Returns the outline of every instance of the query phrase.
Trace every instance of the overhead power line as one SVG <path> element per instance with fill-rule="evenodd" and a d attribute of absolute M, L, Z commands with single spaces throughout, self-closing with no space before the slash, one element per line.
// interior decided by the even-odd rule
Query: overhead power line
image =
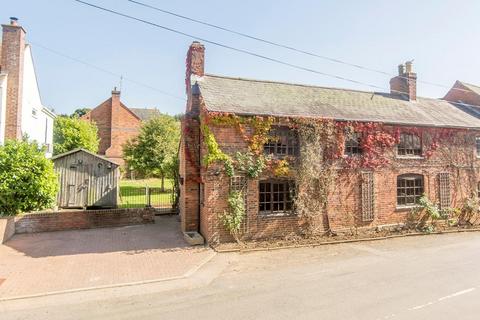
<path fill-rule="evenodd" d="M 233 34 L 246 38 L 268 44 L 277 47 L 289 50 L 294 52 L 303 54 L 336 63 L 375 73 L 393 77 L 398 75 L 388 72 L 353 63 L 339 59 L 326 56 L 304 50 L 288 45 L 276 42 L 263 38 L 262 38 L 221 26 L 193 18 L 170 11 L 136 0 L 126 0 L 132 3 L 141 6 L 157 11 L 183 19 Z M 451 86 L 441 84 L 422 80 L 417 80 L 417 82 L 443 88 L 450 89 Z M 469 90 L 458 88 L 452 88 L 453 90 L 467 91 Z M 407 77 L 398 76 L 401 78 L 407 79 Z"/>
<path fill-rule="evenodd" d="M 366 86 L 377 89 L 385 90 L 385 88 L 376 85 L 363 82 L 337 75 L 324 72 L 314 69 L 298 65 L 274 58 L 243 49 L 238 48 L 218 42 L 210 40 L 168 27 L 146 20 L 103 7 L 81 0 L 72 0 L 74 1 L 91 7 L 136 21 L 181 35 L 187 37 L 227 49 L 252 56 L 296 69 L 301 70 L 344 81 Z"/>
<path fill-rule="evenodd" d="M 116 77 L 134 84 L 157 92 L 163 95 L 176 99 L 183 101 L 186 101 L 186 99 L 178 96 L 159 89 L 133 79 L 129 78 L 93 64 L 68 55 L 35 42 L 29 41 L 30 44 L 34 46 L 50 52 L 56 55 L 60 56 L 64 58 L 84 65 L 103 73 Z"/>
<path fill-rule="evenodd" d="M 174 33 L 220 47 L 241 53 L 290 67 L 296 69 L 316 74 L 361 85 L 376 89 L 378 89 L 389 92 L 388 91 L 398 94 L 406 94 L 402 91 L 392 90 L 392 89 L 344 77 L 324 72 L 314 69 L 294 64 L 274 58 L 243 49 L 238 48 L 215 41 L 210 40 L 168 27 L 143 19 L 117 11 L 103 7 L 81 0 L 73 0 L 73 1 L 119 16 L 142 23 Z M 444 100 L 453 103 L 459 103 L 456 101 L 452 101 Z M 400 77 L 403 78 L 409 79 L 406 77 Z"/>

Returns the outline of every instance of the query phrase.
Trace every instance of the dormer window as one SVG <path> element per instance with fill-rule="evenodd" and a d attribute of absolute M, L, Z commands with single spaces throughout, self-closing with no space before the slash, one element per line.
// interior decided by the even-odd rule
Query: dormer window
<path fill-rule="evenodd" d="M 359 155 L 363 153 L 362 152 L 360 136 L 358 133 L 354 133 L 345 139 L 345 155 L 351 156 L 355 155 Z"/>
<path fill-rule="evenodd" d="M 400 140 L 398 145 L 397 148 L 397 154 L 400 156 L 420 156 L 422 155 L 422 151 L 421 140 L 419 136 L 415 134 L 409 133 L 402 133 L 400 136 Z"/>
<path fill-rule="evenodd" d="M 267 155 L 272 155 L 280 158 L 290 156 L 297 156 L 299 143 L 298 142 L 298 137 L 296 133 L 287 127 L 280 127 L 273 129 L 270 133 L 270 139 L 264 145 L 264 153 Z"/>

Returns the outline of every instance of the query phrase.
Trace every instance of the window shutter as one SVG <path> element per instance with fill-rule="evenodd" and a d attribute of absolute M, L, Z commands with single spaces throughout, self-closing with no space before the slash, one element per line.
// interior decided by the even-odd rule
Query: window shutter
<path fill-rule="evenodd" d="M 374 218 L 374 189 L 373 172 L 363 172 L 361 175 L 362 180 L 361 184 L 362 204 L 361 202 L 362 208 L 362 221 L 372 221 Z"/>
<path fill-rule="evenodd" d="M 447 172 L 442 172 L 444 173 L 439 173 L 438 177 L 439 185 L 439 195 L 440 209 L 446 209 L 450 207 L 450 184 L 449 173 Z"/>

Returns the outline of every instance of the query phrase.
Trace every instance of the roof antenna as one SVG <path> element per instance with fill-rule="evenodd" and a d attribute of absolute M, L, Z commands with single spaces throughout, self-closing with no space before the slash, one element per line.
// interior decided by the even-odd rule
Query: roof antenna
<path fill-rule="evenodd" d="M 119 88 L 120 90 L 118 91 L 122 91 L 123 77 L 123 75 L 120 76 Z"/>

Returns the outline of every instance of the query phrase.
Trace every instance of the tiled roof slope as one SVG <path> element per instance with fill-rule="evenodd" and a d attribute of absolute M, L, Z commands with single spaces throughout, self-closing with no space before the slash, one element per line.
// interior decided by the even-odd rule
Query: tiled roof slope
<path fill-rule="evenodd" d="M 480 128 L 480 119 L 462 111 L 454 104 L 439 99 L 419 98 L 414 102 L 406 101 L 388 93 L 369 92 L 331 88 L 267 81 L 254 80 L 211 75 L 206 75 L 197 79 L 200 92 L 205 102 L 207 110 L 212 111 L 254 115 L 325 117 L 340 120 L 381 122 L 395 124 L 449 127 Z"/>
<path fill-rule="evenodd" d="M 475 93 L 479 95 L 480 95 L 480 87 L 475 85 L 466 83 L 465 82 L 457 81 L 460 83 L 464 86 L 468 88 Z"/>
<path fill-rule="evenodd" d="M 151 119 L 160 115 L 161 114 L 158 110 L 158 109 L 137 108 L 129 108 L 133 113 L 143 121 L 147 121 Z"/>

